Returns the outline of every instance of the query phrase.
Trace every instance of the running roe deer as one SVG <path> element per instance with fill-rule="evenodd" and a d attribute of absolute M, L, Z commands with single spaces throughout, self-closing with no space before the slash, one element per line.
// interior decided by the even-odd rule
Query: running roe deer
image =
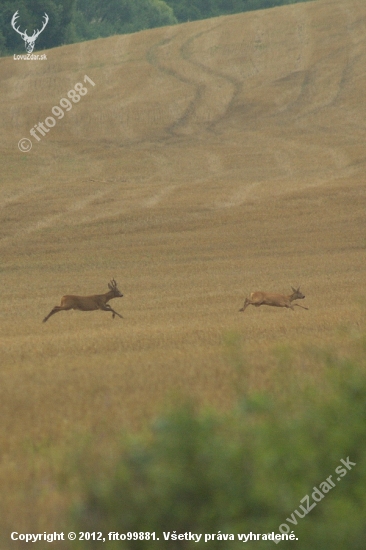
<path fill-rule="evenodd" d="M 263 292 L 252 292 L 249 297 L 245 298 L 244 306 L 239 311 L 243 313 L 248 305 L 253 305 L 257 307 L 264 305 L 289 308 L 293 310 L 295 305 L 302 308 L 308 310 L 308 308 L 304 306 L 297 304 L 292 304 L 293 301 L 297 299 L 303 299 L 306 297 L 300 291 L 300 286 L 297 290 L 291 286 L 293 293 L 290 295 L 275 294 Z"/>
<path fill-rule="evenodd" d="M 107 302 L 112 299 L 118 297 L 124 297 L 117 287 L 116 280 L 112 279 L 108 286 L 110 290 L 107 293 L 99 295 L 84 296 L 66 295 L 61 298 L 61 306 L 55 306 L 47 316 L 42 320 L 45 322 L 54 314 L 60 311 L 73 309 L 83 311 L 88 311 L 99 310 L 112 312 L 112 319 L 117 315 L 121 318 L 124 318 L 113 309 Z"/>

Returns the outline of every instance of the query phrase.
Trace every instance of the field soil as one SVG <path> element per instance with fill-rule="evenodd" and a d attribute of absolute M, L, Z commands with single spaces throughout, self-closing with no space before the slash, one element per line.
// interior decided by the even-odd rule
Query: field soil
<path fill-rule="evenodd" d="M 105 448 L 121 430 L 139 429 L 174 401 L 189 396 L 202 405 L 227 410 L 236 399 L 236 345 L 241 346 L 250 365 L 246 371 L 246 390 L 282 391 L 273 381 L 281 349 L 288 345 L 336 346 L 343 331 L 359 330 L 364 312 L 366 269 L 366 147 L 366 5 L 364 0 L 321 0 L 260 11 L 223 17 L 70 45 L 47 51 L 45 62 L 0 58 L 0 180 L 0 267 L 2 290 L 0 357 L 0 483 L 3 488 L 0 531 L 39 532 L 56 530 L 67 504 L 56 482 L 57 465 L 77 434 L 94 434 Z M 115 278 L 124 297 L 110 302 L 123 319 L 106 312 L 61 311 L 42 324 L 42 320 L 65 294 L 87 295 L 106 292 L 109 280 Z M 292 284 L 307 296 L 300 303 L 310 310 L 248 306 L 244 314 L 238 311 L 252 290 L 290 294 Z M 51 112 L 78 82 L 83 83 L 82 93 L 60 120 Z M 50 117 L 56 122 L 44 136 L 36 129 L 37 140 L 29 131 Z M 31 139 L 32 150 L 21 153 L 17 143 L 23 138 Z M 316 377 L 316 370 L 295 365 L 303 377 Z M 18 548 L 6 535 L 1 548 Z"/>

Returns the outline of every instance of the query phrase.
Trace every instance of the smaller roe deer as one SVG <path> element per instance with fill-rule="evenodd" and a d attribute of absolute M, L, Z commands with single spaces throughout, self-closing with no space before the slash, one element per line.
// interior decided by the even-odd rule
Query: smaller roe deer
<path fill-rule="evenodd" d="M 302 308 L 308 310 L 308 308 L 304 306 L 297 304 L 292 304 L 293 301 L 297 299 L 303 299 L 306 297 L 300 291 L 300 287 L 297 289 L 291 287 L 293 291 L 292 295 L 273 294 L 269 293 L 261 292 L 260 291 L 251 293 L 250 296 L 245 299 L 244 306 L 238 311 L 244 312 L 248 305 L 253 305 L 257 307 L 264 305 L 279 307 L 285 307 L 294 310 L 294 305 Z"/>
<path fill-rule="evenodd" d="M 123 294 L 118 290 L 116 281 L 113 279 L 108 285 L 110 291 L 101 295 L 84 296 L 66 295 L 62 297 L 60 306 L 55 306 L 52 310 L 42 321 L 45 322 L 54 314 L 60 311 L 73 309 L 77 310 L 86 311 L 100 310 L 112 312 L 112 319 L 117 315 L 121 318 L 124 318 L 106 303 L 113 298 L 119 297 L 123 297 Z"/>

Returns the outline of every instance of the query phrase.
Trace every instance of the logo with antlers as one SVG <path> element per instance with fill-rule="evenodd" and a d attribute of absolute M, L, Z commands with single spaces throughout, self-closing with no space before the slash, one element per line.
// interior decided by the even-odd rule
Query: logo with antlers
<path fill-rule="evenodd" d="M 21 36 L 25 43 L 25 46 L 27 53 L 32 53 L 34 49 L 36 39 L 37 39 L 40 34 L 44 29 L 49 21 L 49 17 L 45 12 L 44 19 L 43 24 L 41 29 L 34 30 L 33 35 L 29 37 L 26 33 L 27 29 L 22 33 L 15 25 L 16 21 L 19 16 L 18 14 L 19 10 L 17 10 L 12 17 L 11 24 L 14 30 Z"/>

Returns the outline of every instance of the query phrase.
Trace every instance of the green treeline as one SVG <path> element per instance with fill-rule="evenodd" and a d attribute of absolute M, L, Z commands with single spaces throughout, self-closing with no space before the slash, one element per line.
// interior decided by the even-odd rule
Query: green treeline
<path fill-rule="evenodd" d="M 68 529 L 74 531 L 122 534 L 122 538 L 107 538 L 105 542 L 93 541 L 93 548 L 107 550 L 139 550 L 208 548 L 212 550 L 243 548 L 243 542 L 255 540 L 255 549 L 262 550 L 276 548 L 268 533 L 292 535 L 292 546 L 298 550 L 328 549 L 337 550 L 364 550 L 366 538 L 366 338 L 362 336 L 354 340 L 354 357 L 312 349 L 298 354 L 288 349 L 279 350 L 276 374 L 280 393 L 249 394 L 247 390 L 247 377 L 252 369 L 234 348 L 232 355 L 238 371 L 238 402 L 226 414 L 213 411 L 198 412 L 193 405 L 179 408 L 156 421 L 150 433 L 143 434 L 135 440 L 124 440 L 112 461 L 109 454 L 96 460 L 92 442 L 87 442 L 83 450 L 75 452 L 76 459 L 68 474 L 71 480 L 78 480 L 81 497 L 72 510 Z M 89 550 L 91 541 L 73 541 L 73 550 Z M 152 536 L 161 538 L 159 544 Z M 230 540 L 230 545 L 225 545 L 224 540 Z"/>
<path fill-rule="evenodd" d="M 113 0 L 33 0 L 29 3 L 25 0 L 0 0 L 0 55 L 7 55 L 24 52 L 24 43 L 20 35 L 15 32 L 11 25 L 11 20 L 15 12 L 20 11 L 16 25 L 22 33 L 27 29 L 28 36 L 33 35 L 33 30 L 41 28 L 44 12 L 49 15 L 48 27 L 37 37 L 36 50 L 48 49 L 56 46 L 120 34 L 132 33 L 140 30 L 218 16 L 294 3 L 305 0 Z"/>
<path fill-rule="evenodd" d="M 254 10 L 271 8 L 276 6 L 297 3 L 305 0 L 167 0 L 166 3 L 173 8 L 174 13 L 179 23 L 195 20 L 208 18 Z"/>

